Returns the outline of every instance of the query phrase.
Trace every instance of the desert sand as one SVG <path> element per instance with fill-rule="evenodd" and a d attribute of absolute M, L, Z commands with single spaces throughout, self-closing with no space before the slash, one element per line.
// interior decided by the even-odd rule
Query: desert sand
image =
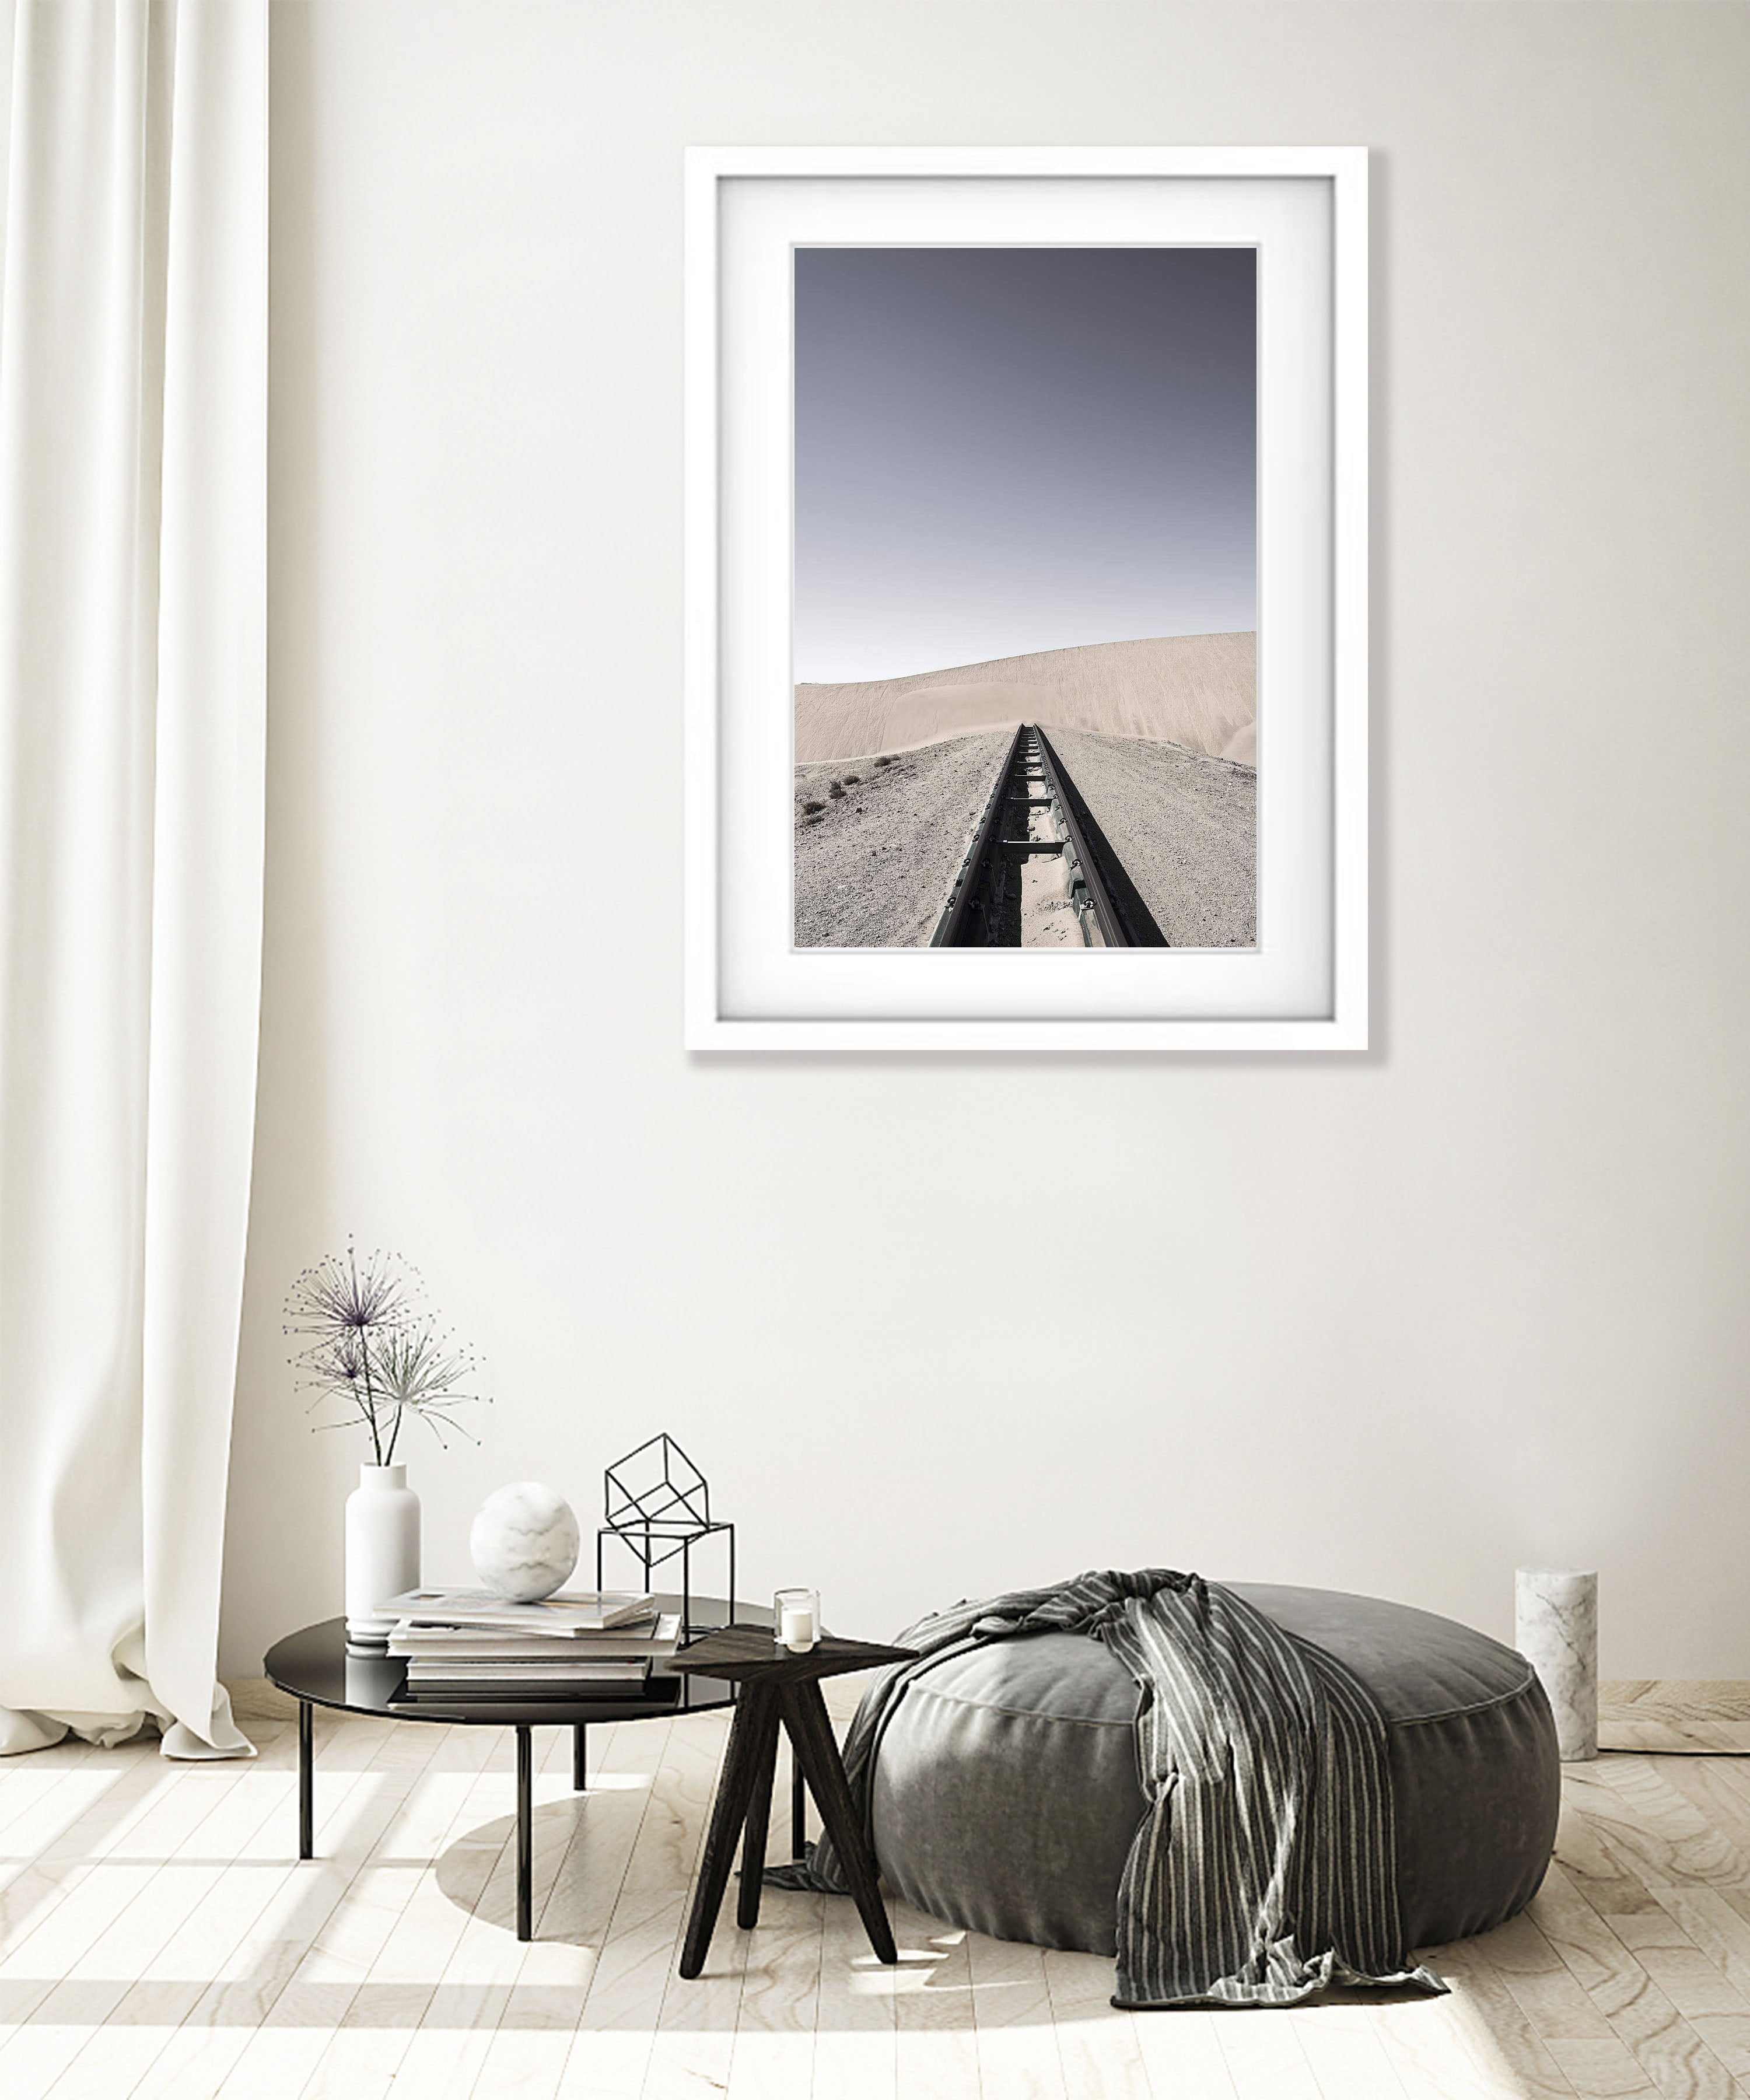
<path fill-rule="evenodd" d="M 1253 946 L 1256 939 L 1256 774 L 1247 765 L 1191 752 L 1165 742 L 1062 730 L 1048 732 L 1061 760 L 1171 947 Z"/>
<path fill-rule="evenodd" d="M 796 760 L 799 765 L 889 753 L 1030 721 L 1046 728 L 1170 742 L 1195 753 L 1255 764 L 1256 635 L 1245 633 L 1169 637 L 1093 644 L 859 684 L 799 684 L 795 693 Z"/>
<path fill-rule="evenodd" d="M 928 944 L 1010 743 L 1008 730 L 955 738 L 856 763 L 801 765 L 796 769 L 796 945 L 804 946 L 921 946 Z M 1250 946 L 1256 942 L 1256 775 L 1249 767 L 1162 742 L 1059 730 L 1049 733 L 1062 761 L 1172 947 Z M 1025 945 L 1081 945 L 1074 915 L 1053 890 L 1050 901 L 1065 906 L 1061 915 L 1036 911 L 1023 917 L 1045 930 L 1020 936 Z M 1037 887 L 1062 883 L 1062 863 L 1043 859 L 1025 862 L 1024 882 Z M 1028 828 L 1044 836 L 1047 812 L 1027 810 Z"/>
<path fill-rule="evenodd" d="M 927 946 L 1011 741 L 1011 731 L 998 731 L 931 743 L 927 748 L 887 756 L 881 763 L 798 765 L 796 770 L 795 896 L 796 946 Z"/>

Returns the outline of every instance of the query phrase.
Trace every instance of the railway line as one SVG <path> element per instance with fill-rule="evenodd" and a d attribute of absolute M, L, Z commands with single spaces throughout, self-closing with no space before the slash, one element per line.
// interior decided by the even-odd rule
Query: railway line
<path fill-rule="evenodd" d="M 1041 726 L 1020 724 L 953 882 L 929 945 L 935 947 L 1128 947 L 1168 946 L 1139 894 Z"/>

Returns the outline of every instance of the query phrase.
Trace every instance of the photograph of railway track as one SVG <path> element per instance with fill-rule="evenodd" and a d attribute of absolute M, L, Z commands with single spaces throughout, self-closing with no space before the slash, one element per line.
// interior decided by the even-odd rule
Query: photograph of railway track
<path fill-rule="evenodd" d="M 798 248 L 795 258 L 795 946 L 803 947 L 1250 948 L 1257 942 L 1256 257 L 1251 248 Z"/>

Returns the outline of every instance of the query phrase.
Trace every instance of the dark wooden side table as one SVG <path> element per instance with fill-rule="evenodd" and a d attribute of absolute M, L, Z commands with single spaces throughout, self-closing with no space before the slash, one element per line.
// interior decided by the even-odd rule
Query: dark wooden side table
<path fill-rule="evenodd" d="M 794 1653 L 778 1644 L 768 1628 L 734 1625 L 704 1636 L 672 1659 L 671 1670 L 737 1684 L 738 1696 L 678 1970 L 685 1979 L 700 1975 L 739 1841 L 745 1836 L 736 1922 L 745 1930 L 757 1923 L 779 1724 L 790 1736 L 798 1771 L 812 1793 L 878 1958 L 886 1965 L 897 1961 L 897 1950 L 878 1886 L 877 1870 L 863 1838 L 819 1683 L 827 1677 L 910 1660 L 915 1651 L 825 1636 L 807 1652 Z"/>

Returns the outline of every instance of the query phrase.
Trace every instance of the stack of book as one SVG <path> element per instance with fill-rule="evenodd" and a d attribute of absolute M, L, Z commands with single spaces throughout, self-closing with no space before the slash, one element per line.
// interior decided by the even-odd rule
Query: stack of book
<path fill-rule="evenodd" d="M 518 1604 L 478 1590 L 419 1590 L 392 1599 L 381 1608 L 397 1617 L 388 1644 L 389 1657 L 407 1662 L 405 1687 L 399 1703 L 526 1706 L 646 1696 L 652 1661 L 673 1653 L 679 1644 L 680 1615 L 658 1613 L 653 1597 L 624 1592 L 562 1593 L 533 1604 Z"/>

